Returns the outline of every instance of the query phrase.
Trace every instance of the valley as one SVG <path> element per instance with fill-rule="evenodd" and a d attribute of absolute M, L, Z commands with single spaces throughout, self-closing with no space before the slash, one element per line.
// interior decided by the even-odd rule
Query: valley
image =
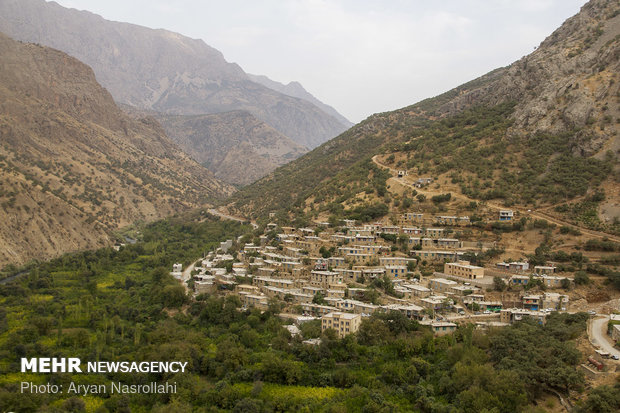
<path fill-rule="evenodd" d="M 615 0 L 591 0 L 524 57 L 443 93 L 396 110 L 374 114 L 355 125 L 296 82 L 280 83 L 262 75 L 251 75 L 205 42 L 166 30 L 119 22 L 43 0 L 0 0 L 0 65 L 0 293 L 0 409 L 21 412 L 421 412 L 620 412 L 620 8 Z M 24 359 L 73 358 L 95 363 L 180 363 L 184 371 L 62 373 L 24 370 Z M 125 389 L 171 387 L 174 393 L 106 392 L 108 382 Z M 45 388 L 83 390 L 24 392 L 23 388 Z"/>

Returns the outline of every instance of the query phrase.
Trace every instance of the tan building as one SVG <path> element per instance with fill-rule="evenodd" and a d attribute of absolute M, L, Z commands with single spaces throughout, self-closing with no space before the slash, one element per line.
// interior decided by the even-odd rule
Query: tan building
<path fill-rule="evenodd" d="M 361 315 L 348 313 L 332 312 L 322 317 L 322 330 L 323 332 L 328 329 L 334 329 L 337 333 L 339 338 L 342 338 L 351 333 L 358 331 L 362 319 Z"/>
<path fill-rule="evenodd" d="M 469 261 L 460 260 L 454 263 L 446 263 L 444 266 L 444 274 L 450 275 L 462 278 L 473 279 L 484 278 L 484 268 L 476 266 L 470 265 Z"/>
<path fill-rule="evenodd" d="M 341 273 L 330 271 L 319 271 L 315 270 L 311 271 L 310 284 L 314 286 L 321 287 L 327 289 L 330 284 L 339 283 L 343 282 L 343 278 Z"/>

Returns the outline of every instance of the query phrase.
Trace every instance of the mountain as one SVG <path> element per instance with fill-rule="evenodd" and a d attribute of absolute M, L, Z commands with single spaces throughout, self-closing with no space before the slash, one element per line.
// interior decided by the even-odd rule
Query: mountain
<path fill-rule="evenodd" d="M 123 106 L 124 111 L 142 116 L 146 114 L 155 118 L 162 126 L 169 137 L 194 159 L 214 173 L 217 178 L 225 182 L 236 185 L 247 185 L 266 175 L 278 167 L 297 158 L 309 151 L 247 112 L 243 111 L 234 111 L 215 114 L 187 116 L 183 115 L 169 115 L 156 112 L 139 111 L 131 107 Z"/>
<path fill-rule="evenodd" d="M 0 30 L 18 40 L 38 43 L 59 49 L 77 58 L 92 67 L 100 83 L 109 90 L 117 102 L 171 114 L 196 115 L 242 110 L 252 114 L 302 146 L 313 148 L 345 130 L 348 126 L 307 101 L 282 94 L 252 81 L 238 65 L 226 62 L 221 53 L 203 42 L 161 29 L 155 30 L 131 24 L 108 21 L 90 12 L 64 8 L 53 2 L 47 3 L 43 0 L 0 0 Z"/>
<path fill-rule="evenodd" d="M 249 78 L 253 81 L 274 90 L 284 94 L 290 96 L 305 100 L 313 104 L 318 107 L 326 113 L 332 116 L 338 120 L 344 125 L 351 128 L 354 124 L 344 117 L 335 109 L 319 100 L 307 91 L 303 87 L 299 82 L 293 81 L 285 85 L 279 82 L 272 80 L 266 76 L 262 75 L 256 75 L 248 74 Z"/>
<path fill-rule="evenodd" d="M 23 44 L 0 34 L 0 221 L 0 265 L 8 263 L 23 263 L 33 258 L 44 259 L 69 251 L 100 247 L 110 243 L 112 231 L 139 220 L 153 220 L 201 205 L 232 193 L 233 188 L 215 179 L 211 173 L 191 159 L 169 140 L 157 122 L 153 118 L 131 119 L 117 107 L 110 94 L 97 83 L 93 71 L 78 60 L 59 51 L 32 44 Z"/>
<path fill-rule="evenodd" d="M 384 198 L 386 179 L 380 168 L 371 160 L 378 154 L 382 162 L 395 169 L 406 169 L 412 177 L 434 176 L 439 190 L 459 193 L 473 200 L 497 200 L 505 205 L 520 205 L 545 208 L 588 226 L 614 232 L 618 231 L 618 185 L 620 141 L 618 135 L 620 13 L 616 1 L 592 0 L 544 41 L 533 53 L 506 67 L 498 69 L 441 95 L 395 111 L 374 115 L 339 136 L 234 195 L 228 207 L 235 212 L 257 217 L 272 211 L 291 212 L 290 216 L 311 218 L 324 214 L 343 215 L 343 205 L 362 205 L 369 202 L 371 193 L 377 202 L 391 202 Z"/>

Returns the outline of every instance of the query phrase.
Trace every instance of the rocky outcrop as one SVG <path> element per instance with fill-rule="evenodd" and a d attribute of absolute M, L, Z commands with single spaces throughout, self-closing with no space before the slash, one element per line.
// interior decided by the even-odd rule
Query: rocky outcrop
<path fill-rule="evenodd" d="M 278 167 L 297 158 L 307 152 L 308 150 L 285 136 L 247 112 L 241 111 L 234 111 L 216 114 L 188 116 L 180 115 L 169 115 L 153 112 L 147 112 L 160 122 L 169 137 L 194 159 L 214 173 L 217 178 L 225 182 L 236 185 L 247 185 L 266 175 Z M 134 115 L 143 116 L 144 112 L 137 111 L 128 106 L 123 108 Z"/>
<path fill-rule="evenodd" d="M 572 132 L 575 145 L 575 152 L 587 157 L 607 149 L 617 137 L 617 121 L 619 114 L 617 96 L 620 85 L 618 77 L 620 66 L 620 8 L 614 0 L 593 0 L 586 4 L 580 13 L 569 19 L 550 36 L 541 43 L 537 50 L 505 68 L 500 69 L 475 81 L 480 86 L 469 87 L 465 84 L 455 97 L 437 109 L 437 113 L 446 116 L 477 104 L 496 104 L 509 99 L 517 102 L 514 114 L 514 124 L 509 133 L 520 135 L 540 132 L 555 133 Z"/>

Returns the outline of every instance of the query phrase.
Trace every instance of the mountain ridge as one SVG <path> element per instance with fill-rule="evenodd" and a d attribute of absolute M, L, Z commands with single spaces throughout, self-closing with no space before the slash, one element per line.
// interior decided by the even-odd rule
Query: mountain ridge
<path fill-rule="evenodd" d="M 4 224 L 0 230 L 0 264 L 25 262 L 31 259 L 46 259 L 68 251 L 101 247 L 112 242 L 114 230 L 140 220 L 151 221 L 211 202 L 232 192 L 233 188 L 216 180 L 207 170 L 194 162 L 169 140 L 157 122 L 149 118 L 131 120 L 117 107 L 111 95 L 97 83 L 93 71 L 81 62 L 60 51 L 32 44 L 22 44 L 0 33 L 0 96 L 0 163 L 0 218 Z"/>
<path fill-rule="evenodd" d="M 111 22 L 93 13 L 65 8 L 55 3 L 46 3 L 42 0 L 1 0 L 0 5 L 0 30 L 19 40 L 39 43 L 65 51 L 93 68 L 101 84 L 109 90 L 118 102 L 171 114 L 193 115 L 245 110 L 303 146 L 313 147 L 339 134 L 348 127 L 310 102 L 280 93 L 252 81 L 238 65 L 226 62 L 221 53 L 200 40 L 193 39 L 162 29 L 155 30 L 127 23 Z"/>
<path fill-rule="evenodd" d="M 264 217 L 269 212 L 281 212 L 290 217 L 316 218 L 327 213 L 343 214 L 336 204 L 362 204 L 368 201 L 368 192 L 376 192 L 375 199 L 382 203 L 385 179 L 370 160 L 376 154 L 394 154 L 393 169 L 406 169 L 412 175 L 441 177 L 452 188 L 479 199 L 498 197 L 508 205 L 513 202 L 525 205 L 564 201 L 568 209 L 579 207 L 570 200 L 600 188 L 607 190 L 609 209 L 620 197 L 612 184 L 619 170 L 617 156 L 619 145 L 617 120 L 620 116 L 617 98 L 618 90 L 620 14 L 612 1 L 592 0 L 544 41 L 535 52 L 506 67 L 497 69 L 438 96 L 398 110 L 374 115 L 335 138 L 234 195 L 228 205 L 232 212 L 253 217 Z M 526 194 L 519 191 L 523 186 L 530 189 Z M 477 130 L 484 135 L 473 135 L 472 130 Z M 579 185 L 571 189 L 572 181 Z"/>
<path fill-rule="evenodd" d="M 162 126 L 170 138 L 195 160 L 214 173 L 216 178 L 233 185 L 247 185 L 264 176 L 278 167 L 306 153 L 308 149 L 296 143 L 244 110 L 203 115 L 173 115 L 150 111 L 141 111 L 129 106 L 122 106 L 125 111 L 136 117 L 148 115 L 157 120 Z"/>

